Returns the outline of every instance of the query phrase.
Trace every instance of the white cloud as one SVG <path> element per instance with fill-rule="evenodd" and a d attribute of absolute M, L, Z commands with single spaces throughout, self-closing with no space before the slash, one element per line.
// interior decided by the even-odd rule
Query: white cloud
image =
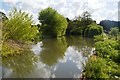
<path fill-rule="evenodd" d="M 116 13 L 117 8 L 117 4 L 119 0 L 108 0 L 110 1 L 106 0 L 19 0 L 19 3 L 20 2 L 22 3 L 18 5 L 17 3 L 18 1 L 18 0 L 5 0 L 3 1 L 8 1 L 8 2 L 10 1 L 15 3 L 13 4 L 17 4 L 16 7 L 17 5 L 17 7 L 26 11 L 30 13 L 31 14 L 33 14 L 34 20 L 38 22 L 37 18 L 38 14 L 39 11 L 46 8 L 50 6 L 51 7 L 57 10 L 58 12 L 66 17 L 70 17 L 68 18 L 72 19 L 76 16 L 82 14 L 82 12 L 87 10 L 88 11 L 92 14 L 93 19 L 97 20 L 98 23 L 100 20 L 107 19 L 117 20 L 116 15 L 117 17 L 117 11 Z M 113 5 L 110 4 L 115 4 Z"/>
<path fill-rule="evenodd" d="M 4 2 L 18 2 L 18 0 L 4 0 Z"/>
<path fill-rule="evenodd" d="M 0 11 L 6 14 L 6 11 L 5 10 L 0 8 Z"/>

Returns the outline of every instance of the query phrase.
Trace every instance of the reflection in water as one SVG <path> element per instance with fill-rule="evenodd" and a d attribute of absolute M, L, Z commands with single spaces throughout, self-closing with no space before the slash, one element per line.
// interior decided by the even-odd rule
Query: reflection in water
<path fill-rule="evenodd" d="M 23 52 L 23 55 L 9 58 L 3 58 L 3 77 L 17 77 L 34 78 L 51 78 L 49 77 L 56 78 L 74 78 L 72 77 L 78 78 L 83 70 L 83 65 L 85 65 L 85 60 L 86 62 L 87 58 L 90 54 L 93 48 L 93 40 L 87 39 L 80 37 L 70 37 L 64 38 L 66 37 L 60 37 L 62 38 L 54 39 L 46 39 L 41 42 L 37 43 L 38 44 L 31 46 L 34 48 L 30 49 L 34 52 L 34 55 L 31 51 L 27 51 Z"/>
<path fill-rule="evenodd" d="M 43 45 L 43 49 L 44 48 L 41 52 L 40 57 L 42 62 L 50 66 L 51 66 L 56 63 L 57 63 L 58 60 L 62 58 L 63 58 L 65 52 L 67 48 L 67 45 L 65 37 L 61 37 L 63 38 L 55 39 L 50 39 L 44 40 L 42 41 Z"/>
<path fill-rule="evenodd" d="M 35 57 L 33 53 L 32 55 L 32 52 L 28 50 L 26 50 L 20 54 L 23 54 L 21 56 L 17 56 L 8 58 L 2 58 L 3 73 L 3 76 L 8 77 L 6 76 L 19 77 L 23 77 L 27 75 L 28 73 L 32 73 L 37 61 L 37 57 L 38 58 L 36 55 Z M 9 75 L 8 73 L 14 73 L 11 75 L 12 74 Z"/>
<path fill-rule="evenodd" d="M 39 55 L 43 48 L 41 47 L 43 46 L 42 42 L 38 42 L 37 44 L 32 46 L 34 48 L 30 49 L 35 53 L 33 54 Z"/>

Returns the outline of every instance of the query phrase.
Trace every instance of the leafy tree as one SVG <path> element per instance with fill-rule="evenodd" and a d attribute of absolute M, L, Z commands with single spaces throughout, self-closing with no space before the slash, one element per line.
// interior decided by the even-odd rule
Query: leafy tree
<path fill-rule="evenodd" d="M 91 15 L 88 11 L 84 11 L 86 12 L 83 12 L 82 17 L 82 19 L 89 20 L 91 20 Z"/>
<path fill-rule="evenodd" d="M 100 35 L 103 31 L 103 27 L 99 25 L 95 24 L 97 23 L 93 23 L 89 25 L 88 26 L 85 30 L 84 36 L 85 35 L 87 37 L 93 37 L 97 35 Z"/>
<path fill-rule="evenodd" d="M 34 40 L 34 39 L 36 36 L 38 32 L 37 27 L 31 26 L 31 24 L 34 24 L 32 18 L 32 16 L 31 16 L 27 13 L 23 11 L 19 10 L 18 11 L 15 7 L 9 14 L 9 20 L 5 21 L 4 25 L 2 25 L 6 28 L 3 30 L 8 33 L 6 34 L 2 34 L 5 35 L 6 40 L 7 39 L 12 39 L 16 41 L 28 42 L 32 40 Z"/>
<path fill-rule="evenodd" d="M 41 27 L 42 35 L 47 36 L 55 37 L 65 35 L 67 26 L 68 24 L 66 19 L 55 10 L 49 7 L 43 10 L 39 13 L 39 18 L 38 18 L 39 20 L 42 24 L 42 29 Z"/>
<path fill-rule="evenodd" d="M 84 35 L 85 30 L 88 26 L 89 25 L 93 23 L 97 23 L 93 20 L 92 21 L 91 14 L 87 11 L 83 12 L 83 13 L 80 17 L 80 15 L 77 17 L 75 17 L 75 20 L 70 20 L 67 18 L 68 23 L 67 34 L 68 36 L 68 34 L 79 35 Z"/>
<path fill-rule="evenodd" d="M 86 12 L 83 12 L 81 19 L 81 22 L 82 26 L 87 27 L 87 25 L 89 25 L 94 22 L 91 17 L 91 15 L 88 11 L 84 11 Z"/>
<path fill-rule="evenodd" d="M 111 29 L 110 34 L 113 38 L 114 35 L 116 38 L 119 33 L 119 29 L 116 27 L 112 28 Z"/>
<path fill-rule="evenodd" d="M 106 20 L 102 20 L 102 22 L 101 20 L 99 24 L 102 26 L 103 26 L 103 28 L 106 32 L 107 33 L 112 29 L 110 28 L 118 27 L 120 30 L 120 21 L 116 21 Z"/>

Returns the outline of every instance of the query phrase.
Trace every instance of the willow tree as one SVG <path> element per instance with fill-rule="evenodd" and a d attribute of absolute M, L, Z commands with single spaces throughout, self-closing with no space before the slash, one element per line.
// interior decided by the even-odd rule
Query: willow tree
<path fill-rule="evenodd" d="M 42 23 L 41 31 L 43 36 L 47 36 L 54 37 L 65 35 L 67 26 L 68 25 L 67 20 L 54 9 L 53 9 L 49 7 L 39 12 L 39 17 L 38 18 L 40 22 L 41 23 Z"/>

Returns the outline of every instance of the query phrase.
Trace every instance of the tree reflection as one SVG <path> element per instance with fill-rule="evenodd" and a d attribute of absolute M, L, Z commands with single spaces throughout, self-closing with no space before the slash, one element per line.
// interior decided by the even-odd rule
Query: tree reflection
<path fill-rule="evenodd" d="M 71 36 L 66 38 L 67 40 L 67 44 L 68 42 L 69 46 L 74 46 L 74 49 L 78 50 L 78 51 L 83 53 L 84 56 L 86 56 L 90 54 L 90 52 L 94 46 L 94 40 L 90 38 L 84 38 L 79 36 L 73 37 L 75 36 Z"/>
<path fill-rule="evenodd" d="M 21 53 L 22 54 L 17 56 L 6 58 L 2 58 L 2 63 L 3 69 L 6 69 L 2 72 L 4 72 L 5 76 L 4 75 L 2 76 L 7 78 L 7 77 L 12 78 L 12 77 L 19 78 L 26 78 L 28 77 L 33 78 L 37 77 L 44 78 L 48 78 L 53 74 L 57 77 L 56 74 L 58 73 L 60 75 L 65 73 L 62 67 L 66 70 L 66 74 L 70 72 L 76 73 L 78 71 L 74 71 L 74 70 L 82 69 L 82 62 L 83 64 L 85 60 L 91 50 L 93 46 L 93 40 L 80 37 L 61 37 L 57 39 L 46 39 L 41 42 L 40 42 L 31 49 L 32 50 L 34 51 L 34 53 L 34 55 L 30 50 L 26 50 Z M 55 67 L 58 66 L 56 71 L 52 69 Z M 71 66 L 71 69 L 67 67 Z M 76 69 L 75 65 L 76 67 L 77 65 L 78 69 Z M 6 76 L 9 72 L 10 74 L 7 76 Z M 59 65 L 55 65 L 58 63 Z M 54 71 L 55 72 L 57 73 L 53 73 Z M 37 53 L 35 53 L 35 52 L 39 52 Z M 61 72 L 61 73 L 59 73 L 59 71 Z M 62 72 L 61 71 L 63 70 L 63 72 Z M 74 67 L 73 65 L 74 63 Z M 63 66 L 59 66 L 61 65 Z M 67 68 L 69 69 L 66 69 Z"/>
<path fill-rule="evenodd" d="M 94 40 L 90 38 L 85 38 L 78 36 L 71 36 L 66 38 L 67 42 L 69 45 L 70 46 L 74 46 L 82 48 L 82 47 L 86 46 L 93 47 L 93 42 Z"/>
<path fill-rule="evenodd" d="M 59 59 L 63 58 L 66 50 L 68 46 L 67 47 L 66 38 L 64 37 L 60 37 L 62 38 L 54 39 L 50 39 L 44 40 L 42 41 L 43 45 L 43 50 L 42 50 L 40 55 L 41 61 L 49 66 L 51 66 L 58 62 Z"/>
<path fill-rule="evenodd" d="M 18 78 L 20 77 L 20 78 L 23 77 L 24 77 L 29 74 L 33 72 L 35 66 L 38 59 L 38 57 L 37 56 L 33 56 L 35 55 L 29 50 L 24 50 L 21 54 L 21 55 L 16 56 L 8 58 L 2 58 L 2 64 L 3 68 L 7 68 L 12 70 L 13 74 L 9 76 L 12 77 L 14 76 Z"/>

